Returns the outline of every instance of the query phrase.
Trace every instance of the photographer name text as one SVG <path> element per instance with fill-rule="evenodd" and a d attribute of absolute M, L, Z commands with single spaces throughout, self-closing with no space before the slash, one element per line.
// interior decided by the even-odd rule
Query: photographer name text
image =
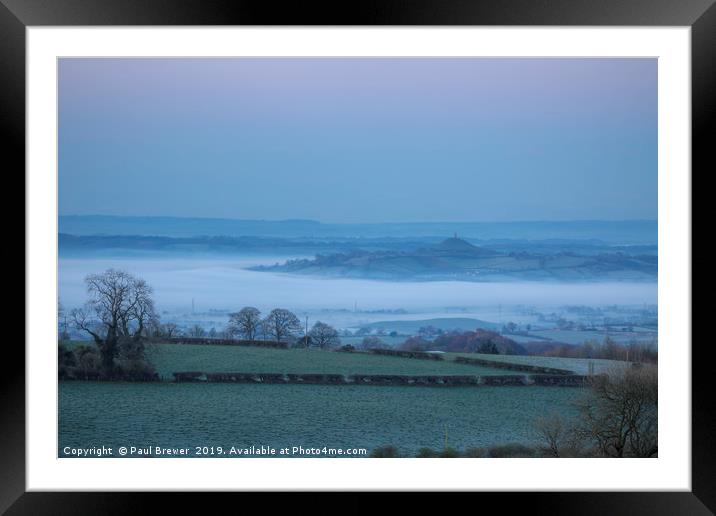
<path fill-rule="evenodd" d="M 264 445 L 253 446 L 203 446 L 181 447 L 168 447 L 149 445 L 129 445 L 116 447 L 101 446 L 89 447 L 76 447 L 66 446 L 61 449 L 61 457 L 89 458 L 118 457 L 150 457 L 154 458 L 167 457 L 230 457 L 234 456 L 261 457 L 324 456 L 328 457 L 345 456 L 367 456 L 366 448 L 316 446 L 312 447 L 296 446 L 276 447 Z"/>

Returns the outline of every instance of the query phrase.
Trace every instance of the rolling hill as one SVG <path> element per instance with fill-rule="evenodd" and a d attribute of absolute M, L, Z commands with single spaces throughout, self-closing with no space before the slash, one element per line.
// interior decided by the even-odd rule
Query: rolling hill
<path fill-rule="evenodd" d="M 658 256 L 651 254 L 630 254 L 621 250 L 591 254 L 582 254 L 566 251 L 549 254 L 543 254 L 526 251 L 508 253 L 476 246 L 455 236 L 430 247 L 421 248 L 413 251 L 367 251 L 361 250 L 323 255 L 318 255 L 313 259 L 294 259 L 278 265 L 253 267 L 253 270 L 391 280 L 437 280 L 492 281 L 513 279 L 570 281 L 591 280 L 609 280 L 652 281 L 656 280 L 658 269 Z"/>

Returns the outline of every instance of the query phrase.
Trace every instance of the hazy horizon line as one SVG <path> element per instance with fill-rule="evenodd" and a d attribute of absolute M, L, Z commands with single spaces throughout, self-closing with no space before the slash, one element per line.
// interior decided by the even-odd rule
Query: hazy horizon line
<path fill-rule="evenodd" d="M 151 215 L 122 215 L 93 213 L 91 214 L 58 214 L 58 217 L 102 217 L 107 218 L 144 219 L 190 219 L 247 222 L 306 222 L 329 225 L 372 225 L 395 224 L 503 224 L 526 223 L 546 223 L 591 222 L 608 223 L 631 222 L 658 222 L 658 218 L 610 219 L 539 219 L 527 220 L 523 219 L 505 220 L 462 220 L 458 221 L 444 220 L 429 221 L 421 220 L 370 222 L 336 222 L 306 218 L 271 219 L 255 218 L 242 218 L 211 216 Z"/>

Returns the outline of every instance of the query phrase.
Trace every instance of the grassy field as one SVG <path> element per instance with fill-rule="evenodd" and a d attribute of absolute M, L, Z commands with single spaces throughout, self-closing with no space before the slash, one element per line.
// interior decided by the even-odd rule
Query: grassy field
<path fill-rule="evenodd" d="M 360 353 L 348 353 L 310 349 L 277 349 L 253 347 L 196 345 L 182 344 L 148 344 L 147 357 L 164 379 L 172 379 L 171 373 L 180 371 L 282 373 L 365 374 L 442 375 L 499 375 L 510 374 L 510 370 L 454 363 L 453 359 L 457 356 L 565 369 L 571 370 L 578 374 L 588 374 L 590 362 L 594 364 L 595 373 L 606 372 L 626 366 L 626 362 L 598 359 L 591 359 L 464 353 L 444 353 L 442 361 L 425 360 Z M 68 346 L 87 345 L 91 343 L 72 341 Z"/>
<path fill-rule="evenodd" d="M 277 385 L 61 382 L 59 388 L 59 443 L 60 457 L 65 446 L 144 446 L 187 447 L 200 446 L 245 447 L 250 445 L 279 447 L 363 447 L 369 450 L 388 444 L 397 446 L 402 453 L 413 455 L 422 447 L 442 449 L 447 432 L 449 446 L 461 449 L 513 442 L 531 444 L 537 439 L 533 423 L 538 416 L 554 411 L 570 414 L 575 410 L 571 402 L 584 394 L 582 389 L 543 387 L 422 388 L 313 385 Z"/>
<path fill-rule="evenodd" d="M 226 372 L 299 373 L 366 374 L 445 375 L 504 375 L 506 370 L 454 363 L 450 360 L 441 361 L 425 360 L 357 353 L 346 353 L 329 351 L 297 349 L 275 349 L 248 347 L 166 344 L 152 344 L 147 347 L 147 355 L 161 376 L 170 379 L 173 371 Z"/>
<path fill-rule="evenodd" d="M 534 424 L 538 416 L 555 410 L 569 416 L 576 410 L 572 402 L 585 395 L 585 389 L 545 387 L 455 387 L 451 388 L 377 387 L 350 385 L 274 385 L 182 383 L 59 382 L 59 454 L 67 446 L 85 447 L 100 444 L 107 446 L 163 446 L 168 447 L 221 446 L 227 449 L 232 446 L 310 447 L 365 448 L 369 451 L 380 446 L 395 444 L 404 455 L 413 455 L 422 447 L 441 449 L 447 433 L 449 445 L 461 449 L 509 443 L 532 444 L 537 439 Z M 444 362 L 357 353 L 345 353 L 316 350 L 197 345 L 149 344 L 146 353 L 161 375 L 170 380 L 172 371 L 323 373 L 347 374 L 476 375 L 510 374 L 508 370 L 453 363 L 454 354 L 445 354 Z M 564 367 L 576 370 L 580 360 L 470 354 L 469 356 Z"/>
<path fill-rule="evenodd" d="M 556 368 L 573 371 L 577 374 L 588 374 L 590 362 L 594 364 L 594 372 L 598 374 L 604 372 L 609 372 L 610 370 L 619 369 L 627 366 L 628 362 L 600 359 L 563 358 L 557 357 L 529 356 L 507 355 L 477 354 L 479 353 L 446 353 L 444 356 L 445 360 L 451 360 L 458 356 L 464 356 L 470 358 L 479 358 L 489 360 Z"/>

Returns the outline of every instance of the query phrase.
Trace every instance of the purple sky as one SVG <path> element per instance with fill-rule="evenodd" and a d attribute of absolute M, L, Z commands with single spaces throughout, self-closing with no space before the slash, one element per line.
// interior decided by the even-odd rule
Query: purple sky
<path fill-rule="evenodd" d="M 60 214 L 87 214 L 204 216 L 255 219 L 309 218 L 329 222 L 551 220 L 590 219 L 655 219 L 657 214 L 657 61 L 653 59 L 374 59 L 239 58 L 233 59 L 61 59 L 59 66 L 60 123 L 59 152 Z"/>

